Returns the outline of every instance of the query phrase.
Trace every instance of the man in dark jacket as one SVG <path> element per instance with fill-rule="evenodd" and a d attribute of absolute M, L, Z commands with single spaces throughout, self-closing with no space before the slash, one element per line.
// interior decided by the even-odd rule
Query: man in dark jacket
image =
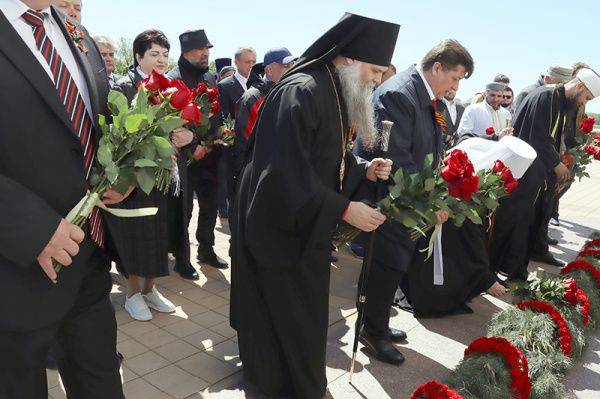
<path fill-rule="evenodd" d="M 217 210 L 217 164 L 220 153 L 218 149 L 209 153 L 203 158 L 186 167 L 187 158 L 183 156 L 178 156 L 178 166 L 182 182 L 183 192 L 178 201 L 169 208 L 176 211 L 172 222 L 177 223 L 183 219 L 185 229 L 177 228 L 170 230 L 177 233 L 185 231 L 176 243 L 174 255 L 177 261 L 175 269 L 183 278 L 192 279 L 198 279 L 198 274 L 189 262 L 190 254 L 190 247 L 187 229 L 193 208 L 193 195 L 196 194 L 199 206 L 198 225 L 196 231 L 196 237 L 199 245 L 197 259 L 202 262 L 218 268 L 227 268 L 227 263 L 218 257 L 213 250 L 214 242 L 214 229 L 216 224 Z M 188 87 L 195 88 L 202 82 L 209 86 L 216 86 L 216 78 L 209 70 L 209 55 L 212 45 L 203 30 L 183 32 L 180 36 L 180 41 L 182 53 L 177 66 L 167 75 L 173 79 L 182 79 Z M 220 118 L 215 116 L 211 122 L 211 129 L 215 130 L 220 127 Z"/>
<path fill-rule="evenodd" d="M 373 95 L 378 124 L 387 119 L 394 123 L 389 139 L 389 148 L 386 156 L 393 160 L 393 169 L 402 168 L 407 174 L 422 171 L 426 155 L 434 155 L 433 165 L 437 165 L 443 150 L 442 129 L 436 118 L 438 111 L 438 101 L 451 90 L 457 91 L 460 80 L 471 75 L 473 71 L 473 61 L 467 50 L 455 40 L 446 40 L 436 46 L 425 55 L 420 65 L 414 66 L 394 76 L 379 86 Z M 405 332 L 389 328 L 390 310 L 396 290 L 413 261 L 416 247 L 409 235 L 409 230 L 399 223 L 387 221 L 375 232 L 376 236 L 373 252 L 372 268 L 368 277 L 366 296 L 365 322 L 360 341 L 368 347 L 379 360 L 393 364 L 401 364 L 405 359 L 391 342 L 405 340 Z M 358 151 L 360 156 L 368 160 L 381 154 L 373 153 L 359 138 Z M 375 201 L 375 184 L 370 184 L 362 195 Z M 438 224 L 445 222 L 448 216 L 446 212 L 438 212 Z M 407 284 L 402 284 L 403 291 Z"/>
<path fill-rule="evenodd" d="M 252 70 L 250 76 L 248 83 L 250 86 L 238 102 L 235 123 L 235 141 L 232 150 L 232 173 L 236 184 L 243 165 L 247 149 L 247 143 L 257 119 L 260 106 L 271 89 L 293 65 L 294 58 L 286 47 L 270 49 L 265 55 L 263 63 L 261 67 L 264 68 L 264 77 L 261 77 Z"/>
<path fill-rule="evenodd" d="M 74 20 L 68 20 L 84 38 L 75 43 L 68 31 L 64 15 L 49 5 L 51 1 L 0 1 L 0 85 L 8 95 L 0 97 L 0 268 L 0 397 L 26 399 L 47 397 L 46 358 L 51 344 L 55 341 L 61 355 L 59 370 L 68 398 L 123 398 L 116 347 L 116 322 L 109 296 L 112 284 L 109 272 L 110 264 L 104 249 L 110 241 L 107 226 L 97 211 L 93 213 L 96 228 L 92 230 L 89 223 L 81 229 L 63 219 L 86 193 L 87 180 L 96 155 L 100 131 L 94 127 L 97 115 L 107 115 L 108 82 L 102 57 L 87 31 Z M 64 264 L 56 285 L 50 280 L 57 278 L 52 261 Z M 123 199 L 111 190 L 112 204 Z M 71 87 L 71 101 L 67 101 L 66 87 Z M 66 85 L 57 85 L 60 77 Z"/>

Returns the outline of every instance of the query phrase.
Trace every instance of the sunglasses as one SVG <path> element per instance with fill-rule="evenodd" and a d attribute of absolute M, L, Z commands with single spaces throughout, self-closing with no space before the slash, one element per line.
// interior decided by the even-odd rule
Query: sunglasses
<path fill-rule="evenodd" d="M 510 95 L 503 95 L 502 97 L 505 99 L 512 99 L 512 96 Z"/>

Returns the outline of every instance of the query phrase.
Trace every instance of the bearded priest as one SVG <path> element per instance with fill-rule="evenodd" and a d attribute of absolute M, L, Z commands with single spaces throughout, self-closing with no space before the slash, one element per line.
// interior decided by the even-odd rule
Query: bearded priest
<path fill-rule="evenodd" d="M 236 227 L 232 237 L 231 325 L 237 330 L 240 353 L 246 379 L 257 386 L 263 395 L 273 397 L 324 398 L 327 384 L 325 370 L 330 271 L 329 261 L 332 233 L 337 224 L 344 221 L 364 231 L 373 231 L 386 220 L 382 214 L 361 202 L 348 200 L 363 180 L 388 179 L 392 161 L 379 158 L 368 162 L 358 159 L 349 150 L 354 132 L 369 139 L 375 136 L 374 111 L 370 100 L 373 87 L 379 84 L 390 63 L 399 31 L 399 25 L 347 13 L 339 22 L 308 48 L 295 65 L 272 90 L 262 105 L 249 146 L 251 153 L 241 179 L 236 201 Z"/>

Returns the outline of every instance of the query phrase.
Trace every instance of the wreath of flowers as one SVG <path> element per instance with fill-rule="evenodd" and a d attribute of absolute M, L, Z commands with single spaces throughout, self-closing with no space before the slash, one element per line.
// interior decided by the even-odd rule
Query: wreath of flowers
<path fill-rule="evenodd" d="M 585 270 L 589 272 L 595 280 L 600 289 L 600 272 L 598 269 L 588 262 L 580 259 L 572 262 L 567 265 L 561 269 L 560 274 L 564 275 L 574 270 Z"/>
<path fill-rule="evenodd" d="M 584 249 L 578 254 L 578 258 L 579 257 L 591 256 L 596 258 L 600 258 L 600 250 L 588 249 Z"/>
<path fill-rule="evenodd" d="M 569 303 L 576 308 L 581 303 L 581 309 L 582 321 L 584 325 L 588 325 L 589 323 L 590 304 L 587 296 L 583 290 L 578 287 L 576 281 L 572 277 L 567 279 L 563 280 L 564 292 L 564 299 Z"/>
<path fill-rule="evenodd" d="M 596 238 L 596 239 L 590 241 L 585 244 L 583 248 L 584 250 L 588 249 L 592 247 L 600 247 L 600 238 Z"/>
<path fill-rule="evenodd" d="M 550 316 L 557 326 L 557 331 L 562 352 L 568 357 L 572 357 L 572 336 L 568 327 L 563 317 L 556 308 L 555 308 L 549 303 L 545 301 L 535 300 L 525 301 L 518 304 L 517 307 L 522 310 L 528 308 L 541 311 L 548 314 Z"/>
<path fill-rule="evenodd" d="M 425 383 L 419 386 L 413 393 L 409 399 L 463 399 L 463 396 L 458 393 L 454 391 L 446 385 L 440 383 L 434 380 Z"/>
<path fill-rule="evenodd" d="M 497 353 L 503 356 L 505 362 L 510 369 L 511 381 L 510 387 L 513 394 L 516 399 L 528 399 L 531 392 L 531 382 L 529 378 L 529 370 L 527 360 L 521 351 L 513 344 L 504 338 L 500 337 L 481 337 L 471 343 L 465 351 L 465 357 L 472 353 Z"/>

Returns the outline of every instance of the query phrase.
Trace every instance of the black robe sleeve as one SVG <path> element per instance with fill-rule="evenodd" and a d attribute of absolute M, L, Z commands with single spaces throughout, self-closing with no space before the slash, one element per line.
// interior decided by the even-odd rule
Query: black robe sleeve
<path fill-rule="evenodd" d="M 544 92 L 532 94 L 527 99 L 519 113 L 525 112 L 523 121 L 518 132 L 518 136 L 528 142 L 536 151 L 541 162 L 543 163 L 546 170 L 551 170 L 560 162 L 560 158 L 559 154 L 556 150 L 556 144 L 551 134 L 558 115 L 559 106 L 558 101 L 553 101 L 552 91 L 544 91 Z"/>
<path fill-rule="evenodd" d="M 331 94 L 314 85 L 308 83 L 288 84 L 277 89 L 264 104 L 256 125 L 254 152 L 251 162 L 252 174 L 246 219 L 246 235 L 248 247 L 261 266 L 271 268 L 293 267 L 307 251 L 316 249 L 329 251 L 332 232 L 349 203 L 348 199 L 336 190 L 341 147 L 328 145 L 339 142 L 338 130 L 330 131 L 336 124 L 330 121 L 337 113 L 326 100 Z M 355 161 L 347 166 L 347 175 L 353 176 L 353 180 L 364 171 L 364 165 Z"/>

